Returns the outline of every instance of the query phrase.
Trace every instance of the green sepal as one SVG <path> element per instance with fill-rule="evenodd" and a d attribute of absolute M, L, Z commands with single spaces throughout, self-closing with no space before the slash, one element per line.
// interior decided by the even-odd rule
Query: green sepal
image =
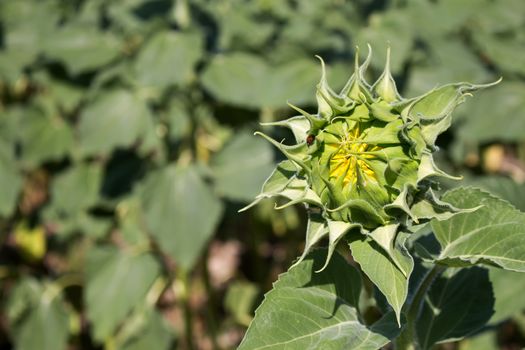
<path fill-rule="evenodd" d="M 254 206 L 259 203 L 262 199 L 269 198 L 277 195 L 286 188 L 289 183 L 296 177 L 297 170 L 295 165 L 289 160 L 281 161 L 274 170 L 266 180 L 262 186 L 260 193 L 256 196 L 255 200 L 238 211 L 241 212 L 246 210 Z"/>
<path fill-rule="evenodd" d="M 386 222 L 385 218 L 386 214 L 380 212 L 373 206 L 366 201 L 361 199 L 349 199 L 342 205 L 334 209 L 327 209 L 327 212 L 331 213 L 335 213 L 344 211 L 345 209 L 349 209 L 349 213 L 351 222 L 355 222 L 360 223 L 365 227 L 374 227 L 385 224 Z"/>
<path fill-rule="evenodd" d="M 410 186 L 415 188 L 418 182 L 417 174 L 419 165 L 417 161 L 409 158 L 399 158 L 388 159 L 387 166 L 384 171 L 384 178 L 387 185 L 401 192 L 406 186 Z"/>
<path fill-rule="evenodd" d="M 397 90 L 396 84 L 391 74 L 390 67 L 390 47 L 388 47 L 387 50 L 385 67 L 383 72 L 376 82 L 372 87 L 372 91 L 378 95 L 384 101 L 389 103 L 400 100 L 401 98 Z"/>
<path fill-rule="evenodd" d="M 397 120 L 385 124 L 384 122 L 378 121 L 368 123 L 369 126 L 361 133 L 360 138 L 365 142 L 370 145 L 388 145 L 388 147 L 392 147 L 394 145 L 401 144 L 399 137 L 399 133 L 403 125 L 401 120 Z"/>
<path fill-rule="evenodd" d="M 414 122 L 408 122 L 401 127 L 399 134 L 399 138 L 409 145 L 409 150 L 408 152 L 411 158 L 417 159 L 421 154 L 427 147 L 427 143 L 422 135 L 420 127 Z"/>
<path fill-rule="evenodd" d="M 320 118 L 307 112 L 300 108 L 290 103 L 288 103 L 289 106 L 298 112 L 303 116 L 306 118 L 309 123 L 309 128 L 308 128 L 306 133 L 314 133 L 318 130 L 322 128 L 327 124 L 327 120 L 322 118 Z M 306 135 L 305 138 L 306 140 Z"/>
<path fill-rule="evenodd" d="M 314 245 L 315 245 L 321 240 L 328 235 L 328 229 L 326 221 L 320 213 L 309 211 L 308 214 L 308 220 L 306 232 L 305 246 L 302 254 L 299 258 L 290 268 L 296 266 L 301 263 L 304 259 L 311 251 Z"/>
<path fill-rule="evenodd" d="M 395 243 L 394 254 L 396 254 L 398 260 L 402 265 L 407 273 L 407 276 L 399 269 L 391 258 L 389 254 L 384 251 L 384 248 L 368 235 L 365 237 L 351 237 L 349 244 L 354 259 L 360 266 L 362 270 L 386 298 L 388 303 L 391 305 L 396 315 L 398 326 L 401 327 L 401 310 L 406 300 L 408 293 L 408 282 L 413 269 L 414 262 L 411 256 L 405 247 L 405 243 L 409 235 L 406 232 L 400 231 L 395 238 Z"/>
<path fill-rule="evenodd" d="M 341 221 L 337 221 L 327 220 L 327 224 L 329 237 L 329 242 L 328 251 L 325 263 L 322 268 L 316 271 L 318 273 L 323 271 L 327 267 L 339 241 L 350 231 L 353 229 L 358 228 L 359 230 L 363 230 L 363 228 L 360 224 L 352 223 Z"/>
<path fill-rule="evenodd" d="M 358 122 L 369 121 L 371 118 L 368 107 L 364 104 L 360 104 L 355 107 L 351 113 L 352 114 L 346 115 L 346 114 L 334 117 L 330 120 L 330 123 L 333 123 L 339 120 L 354 121 Z"/>
<path fill-rule="evenodd" d="M 458 208 L 447 202 L 441 201 L 430 187 L 424 194 L 417 196 L 411 208 L 412 214 L 419 219 L 429 219 L 446 220 L 457 214 L 462 213 L 473 212 L 481 207 L 467 208 Z"/>
<path fill-rule="evenodd" d="M 420 164 L 418 169 L 417 176 L 418 180 L 416 181 L 419 183 L 425 180 L 437 177 L 445 178 L 453 180 L 461 180 L 462 176 L 456 177 L 445 172 L 439 169 L 436 165 L 432 156 L 429 152 L 423 152 L 421 156 Z"/>
<path fill-rule="evenodd" d="M 415 187 L 410 184 L 405 184 L 403 189 L 392 203 L 384 206 L 384 211 L 389 215 L 393 217 L 396 216 L 394 212 L 396 210 L 400 210 L 409 216 L 414 223 L 419 223 L 418 219 L 412 212 L 408 199 L 410 195 L 410 192 L 414 191 Z"/>
<path fill-rule="evenodd" d="M 322 72 L 320 81 L 317 86 L 316 95 L 318 106 L 318 115 L 326 120 L 330 120 L 334 115 L 347 113 L 354 108 L 355 102 L 349 99 L 345 99 L 344 97 L 337 94 L 329 87 L 326 77 L 326 71 L 325 64 L 321 57 L 315 56 L 320 60 L 322 68 Z"/>
<path fill-rule="evenodd" d="M 369 107 L 372 113 L 372 116 L 377 119 L 386 122 L 391 122 L 401 118 L 399 114 L 397 114 L 393 113 L 393 108 L 385 101 L 381 101 L 373 103 L 369 105 Z"/>
<path fill-rule="evenodd" d="M 302 143 L 290 146 L 280 143 L 272 138 L 261 132 L 255 132 L 255 135 L 260 135 L 271 143 L 276 147 L 290 160 L 297 164 L 301 168 L 302 168 L 308 175 L 311 171 L 310 167 L 305 163 L 305 157 L 307 153 L 307 143 Z"/>
<path fill-rule="evenodd" d="M 396 238 L 398 234 L 399 224 L 390 224 L 388 225 L 381 226 L 371 232 L 369 235 L 388 255 L 394 263 L 397 268 L 401 271 L 406 278 L 408 278 L 412 271 L 413 265 L 410 260 L 409 254 L 402 244 L 396 243 Z"/>
<path fill-rule="evenodd" d="M 354 73 L 350 78 L 341 91 L 341 95 L 349 97 L 352 101 L 358 101 L 363 103 L 368 102 L 372 102 L 373 98 L 371 93 L 369 84 L 362 78 L 368 65 L 370 61 L 371 55 L 371 48 L 369 45 L 369 53 L 367 58 L 362 66 L 359 65 L 359 49 L 357 46 L 356 49 L 355 56 Z"/>
<path fill-rule="evenodd" d="M 299 203 L 305 203 L 315 205 L 322 208 L 323 206 L 321 200 L 317 194 L 313 191 L 305 184 L 302 188 L 300 187 L 292 188 L 291 186 L 286 188 L 281 192 L 276 195 L 283 197 L 290 199 L 290 201 L 280 206 L 276 206 L 275 209 L 278 210 L 286 208 Z M 292 181 L 289 185 L 293 185 Z"/>
<path fill-rule="evenodd" d="M 479 85 L 467 83 L 458 83 L 445 85 L 432 90 L 424 95 L 414 98 L 412 103 L 408 106 L 407 114 L 412 120 L 425 121 L 439 120 L 451 114 L 451 113 L 457 106 L 459 104 L 463 102 L 466 96 L 472 92 L 492 86 L 498 83 L 501 79 L 493 83 Z"/>
<path fill-rule="evenodd" d="M 274 122 L 261 123 L 262 126 L 279 126 L 286 127 L 291 130 L 297 143 L 302 143 L 306 141 L 308 134 L 309 129 L 310 131 L 310 122 L 306 117 L 302 116 L 295 116 L 288 119 L 280 121 Z"/>

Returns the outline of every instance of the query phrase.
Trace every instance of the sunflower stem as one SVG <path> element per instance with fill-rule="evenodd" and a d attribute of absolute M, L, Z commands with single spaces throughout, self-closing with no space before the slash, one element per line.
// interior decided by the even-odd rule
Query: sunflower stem
<path fill-rule="evenodd" d="M 436 264 L 431 270 L 429 270 L 418 286 L 414 297 L 408 306 L 406 314 L 407 322 L 404 329 L 395 341 L 395 350 L 418 350 L 420 348 L 415 327 L 426 295 L 432 284 L 439 275 L 444 272 L 446 268 L 444 266 Z"/>

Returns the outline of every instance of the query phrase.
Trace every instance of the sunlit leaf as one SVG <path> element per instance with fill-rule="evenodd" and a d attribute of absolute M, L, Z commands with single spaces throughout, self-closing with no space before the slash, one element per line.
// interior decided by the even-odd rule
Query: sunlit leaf
<path fill-rule="evenodd" d="M 160 248 L 171 256 L 180 264 L 186 268 L 191 268 L 202 251 L 206 243 L 212 234 L 221 216 L 222 204 L 198 173 L 194 166 L 172 166 L 151 173 L 145 181 L 141 193 L 142 205 L 145 215 L 145 221 L 150 232 L 159 244 Z"/>
<path fill-rule="evenodd" d="M 315 273 L 324 263 L 326 251 L 316 251 L 300 263 L 281 276 L 258 309 L 239 349 L 298 349 L 311 350 L 324 348 L 329 349 L 377 349 L 387 344 L 399 331 L 393 318 L 389 314 L 369 328 L 361 323 L 357 309 L 361 285 L 359 273 L 336 253 L 323 273 Z"/>
<path fill-rule="evenodd" d="M 80 143 L 83 152 L 87 154 L 108 154 L 118 147 L 130 147 L 152 127 L 151 114 L 146 104 L 135 95 L 128 91 L 121 89 L 115 89 L 100 95 L 90 104 L 83 111 L 80 117 L 80 122 L 78 127 Z"/>
<path fill-rule="evenodd" d="M 163 88 L 173 85 L 183 84 L 191 81 L 194 76 L 194 67 L 202 52 L 202 45 L 200 36 L 195 34 L 188 34 L 169 31 L 159 31 L 148 41 L 140 51 L 134 64 L 134 67 L 137 79 L 143 86 Z"/>
<path fill-rule="evenodd" d="M 147 293 L 160 271 L 160 266 L 157 260 L 150 254 L 139 254 L 131 252 L 122 251 L 110 246 L 96 247 L 88 253 L 86 267 L 87 278 L 86 283 L 85 300 L 88 318 L 92 324 L 94 337 L 97 341 L 102 342 L 112 335 L 117 327 L 137 304 L 143 301 Z"/>
<path fill-rule="evenodd" d="M 274 166 L 273 157 L 273 152 L 271 146 L 265 141 L 255 137 L 250 133 L 238 133 L 233 140 L 229 143 L 212 159 L 211 164 L 214 177 L 216 190 L 221 194 L 231 199 L 245 201 L 249 201 L 256 195 L 267 176 L 271 173 Z"/>
<path fill-rule="evenodd" d="M 525 272 L 525 214 L 519 211 L 507 202 L 492 196 L 488 193 L 480 190 L 469 188 L 462 188 L 448 192 L 443 199 L 458 207 L 463 208 L 482 206 L 474 212 L 458 214 L 449 220 L 432 222 L 432 228 L 442 248 L 437 261 L 452 266 L 469 266 L 474 264 L 483 263 L 514 271 Z"/>

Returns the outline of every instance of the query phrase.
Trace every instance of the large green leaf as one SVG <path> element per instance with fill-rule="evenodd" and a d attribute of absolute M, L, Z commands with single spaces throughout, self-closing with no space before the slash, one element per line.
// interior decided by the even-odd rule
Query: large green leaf
<path fill-rule="evenodd" d="M 121 89 L 117 89 L 107 91 L 99 96 L 83 110 L 78 128 L 81 148 L 84 153 L 89 155 L 94 154 L 108 154 L 114 149 L 118 147 L 129 147 L 135 143 L 139 137 L 146 135 L 147 131 L 152 128 L 151 114 L 146 104 L 139 97 L 128 91 Z"/>
<path fill-rule="evenodd" d="M 326 251 L 318 250 L 309 255 L 300 263 L 281 276 L 258 309 L 252 322 L 239 348 L 241 350 L 272 349 L 298 349 L 303 350 L 326 349 L 334 350 L 341 349 L 377 349 L 387 344 L 399 331 L 393 315 L 389 314 L 372 326 L 362 324 L 357 309 L 361 286 L 361 281 L 358 271 L 346 262 L 339 254 L 335 255 L 322 273 L 314 272 L 323 266 L 326 256 Z"/>
<path fill-rule="evenodd" d="M 525 57 L 521 54 L 515 54 L 519 52 L 523 53 L 523 46 L 525 42 L 523 37 L 516 36 L 502 37 L 480 31 L 476 31 L 474 34 L 474 40 L 488 59 L 489 59 L 503 71 L 511 73 L 525 74 Z"/>
<path fill-rule="evenodd" d="M 523 116 L 525 113 L 525 101 L 523 97 L 525 94 L 525 83 L 518 81 L 503 81 L 499 86 L 479 92 L 475 103 L 467 103 L 465 107 L 463 120 L 458 129 L 458 140 L 465 143 L 472 142 L 479 143 L 495 141 L 496 140 L 509 142 L 520 141 L 524 141 L 525 119 Z"/>
<path fill-rule="evenodd" d="M 43 298 L 31 311 L 27 318 L 20 326 L 16 335 L 15 342 L 18 350 L 61 350 L 66 349 L 68 334 L 69 317 L 60 299 L 46 300 Z"/>
<path fill-rule="evenodd" d="M 118 326 L 126 317 L 135 306 L 143 301 L 149 289 L 160 272 L 160 266 L 157 260 L 150 254 L 138 254 L 131 251 L 122 251 L 110 246 L 96 247 L 90 251 L 87 258 L 86 269 L 87 278 L 86 280 L 85 301 L 88 319 L 92 322 L 94 340 L 101 342 L 111 336 Z"/>
<path fill-rule="evenodd" d="M 74 138 L 72 130 L 64 120 L 58 116 L 47 116 L 39 112 L 27 110 L 21 121 L 21 130 L 23 158 L 24 162 L 34 167 L 45 161 L 57 161 L 67 156 L 73 146 Z"/>
<path fill-rule="evenodd" d="M 136 321 L 133 335 L 123 345 L 122 350 L 142 350 L 146 349 L 165 350 L 169 349 L 174 337 L 172 330 L 159 312 L 153 309 L 149 309 L 142 313 Z"/>
<path fill-rule="evenodd" d="M 499 350 L 500 348 L 498 345 L 497 334 L 495 330 L 493 331 L 483 332 L 472 337 L 468 337 L 468 338 L 460 342 L 459 346 L 459 350 Z"/>
<path fill-rule="evenodd" d="M 265 179 L 271 172 L 274 167 L 273 156 L 273 152 L 270 145 L 263 140 L 253 137 L 252 133 L 243 132 L 236 135 L 234 139 L 230 142 L 217 154 L 213 158 L 211 164 L 217 192 L 233 200 L 249 201 L 256 195 Z"/>
<path fill-rule="evenodd" d="M 72 166 L 63 173 L 57 175 L 51 185 L 51 200 L 49 204 L 43 212 L 43 217 L 46 223 L 50 224 L 56 232 L 60 235 L 66 236 L 76 232 L 80 232 L 93 237 L 100 237 L 104 235 L 111 224 L 111 220 L 103 219 L 97 219 L 89 213 L 89 210 L 100 201 L 102 174 L 102 169 L 100 165 L 96 163 L 79 163 Z"/>
<path fill-rule="evenodd" d="M 394 241 L 390 241 L 386 244 L 380 245 L 377 241 L 370 238 L 353 239 L 350 243 L 350 247 L 353 257 L 359 264 L 363 271 L 377 287 L 386 298 L 389 304 L 395 312 L 398 323 L 400 324 L 401 310 L 407 297 L 408 291 L 408 282 L 413 269 L 414 263 L 412 258 L 404 246 L 405 233 L 398 233 L 398 238 Z"/>
<path fill-rule="evenodd" d="M 442 248 L 441 252 L 437 259 L 441 263 L 453 266 L 467 266 L 480 263 L 484 263 L 510 270 L 525 272 L 525 214 L 519 211 L 507 202 L 497 198 L 488 193 L 478 189 L 468 188 L 460 188 L 449 192 L 442 198 L 458 208 L 470 208 L 481 206 L 477 211 L 458 214 L 450 219 L 442 221 L 432 221 L 432 228 Z"/>
<path fill-rule="evenodd" d="M 525 289 L 525 275 L 517 272 L 493 268 L 489 268 L 489 277 L 493 287 L 495 299 L 496 299 L 494 307 L 495 312 L 490 321 L 491 324 L 496 324 L 522 312 L 525 310 L 525 298 L 523 298 L 523 292 Z"/>
<path fill-rule="evenodd" d="M 417 336 L 422 349 L 430 349 L 434 343 L 460 339 L 479 329 L 487 323 L 493 313 L 494 299 L 487 269 L 476 267 L 466 269 L 450 269 L 434 281 L 423 303 L 422 309 L 416 324 Z"/>
<path fill-rule="evenodd" d="M 172 256 L 179 264 L 188 269 L 192 267 L 214 230 L 221 216 L 222 208 L 221 203 L 201 177 L 194 166 L 172 165 L 150 174 L 146 180 L 141 191 L 142 205 L 145 215 L 146 224 L 150 232 L 157 241 L 161 249 Z"/>
<path fill-rule="evenodd" d="M 102 32 L 89 25 L 69 25 L 61 28 L 45 38 L 41 44 L 45 55 L 49 58 L 63 63 L 71 74 L 75 75 L 87 71 L 91 71 L 109 63 L 119 55 L 119 41 L 109 32 Z"/>
<path fill-rule="evenodd" d="M 69 316 L 64 306 L 61 295 L 55 295 L 56 287 L 51 284 L 45 286 L 41 284 L 35 279 L 30 277 L 21 279 L 12 290 L 7 307 L 7 315 L 13 328 L 14 341 L 17 349 L 24 350 L 65 350 L 66 348 L 69 331 Z"/>
<path fill-rule="evenodd" d="M 498 197 L 508 201 L 518 209 L 521 211 L 525 211 L 525 183 L 519 183 L 507 177 L 499 176 L 484 176 L 482 177 L 473 178 L 467 180 L 469 185 L 475 186 L 487 191 Z"/>
<path fill-rule="evenodd" d="M 184 84 L 190 81 L 194 78 L 194 66 L 199 59 L 202 53 L 202 45 L 200 36 L 197 34 L 180 33 L 171 31 L 159 31 L 146 43 L 139 53 L 135 62 L 134 67 L 137 80 L 144 86 L 150 86 L 162 88 L 172 85 Z"/>
<path fill-rule="evenodd" d="M 57 176 L 52 183 L 51 192 L 52 201 L 51 204 L 54 210 L 59 211 L 61 216 L 68 215 L 73 215 L 92 206 L 97 201 L 99 196 L 102 177 L 102 168 L 97 164 L 82 163 L 71 167 L 65 172 Z"/>
<path fill-rule="evenodd" d="M 285 107 L 287 99 L 298 104 L 312 101 L 314 94 L 314 89 L 320 74 L 318 68 L 313 60 L 300 59 L 280 66 L 273 67 L 257 56 L 237 53 L 223 56 L 216 56 L 207 67 L 202 76 L 202 82 L 205 88 L 216 97 L 229 103 L 250 108 L 273 107 Z"/>
<path fill-rule="evenodd" d="M 239 324 L 247 325 L 251 323 L 254 305 L 260 293 L 258 286 L 254 283 L 243 281 L 235 281 L 229 285 L 224 302 L 224 307 L 233 317 Z"/>
<path fill-rule="evenodd" d="M 452 40 L 448 37 L 430 42 L 431 56 L 425 61 L 420 64 L 414 66 L 409 77 L 407 96 L 415 96 L 426 92 L 433 88 L 438 84 L 446 84 L 455 81 L 462 81 L 483 82 L 491 79 L 495 80 L 477 59 L 477 57 L 459 40 Z"/>
<path fill-rule="evenodd" d="M 2 50 L 0 52 L 0 77 L 4 78 L 13 83 L 22 76 L 25 66 L 34 62 L 41 49 L 41 43 L 47 38 L 51 37 L 56 25 L 60 18 L 57 3 L 49 1 L 4 1 L 0 3 L 0 13 L 2 25 Z"/>

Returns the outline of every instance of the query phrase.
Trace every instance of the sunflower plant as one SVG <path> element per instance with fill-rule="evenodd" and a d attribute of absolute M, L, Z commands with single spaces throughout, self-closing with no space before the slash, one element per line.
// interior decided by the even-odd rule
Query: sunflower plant
<path fill-rule="evenodd" d="M 276 210 L 300 203 L 306 207 L 308 215 L 304 252 L 286 273 L 282 274 L 257 311 L 239 349 L 378 349 L 392 342 L 397 349 L 427 349 L 440 342 L 461 338 L 479 329 L 490 320 L 494 303 L 487 270 L 476 265 L 525 272 L 525 231 L 520 227 L 525 221 L 525 216 L 506 202 L 478 189 L 458 187 L 443 194 L 441 180 L 462 180 L 438 168 L 434 160 L 437 137 L 450 127 L 454 110 L 476 91 L 496 84 L 477 85 L 463 82 L 437 87 L 419 97 L 405 98 L 400 95 L 390 71 L 390 49 L 387 53 L 384 71 L 372 85 L 364 78 L 372 55 L 370 48 L 368 56 L 361 65 L 356 53 L 354 73 L 338 94 L 327 83 L 325 64 L 321 58 L 322 74 L 316 90 L 318 110 L 312 113 L 290 104 L 300 115 L 266 125 L 288 127 L 293 134 L 293 142 L 280 142 L 261 132 L 256 133 L 270 142 L 286 157 L 266 180 L 259 195 L 246 209 L 267 198 L 278 197 L 285 200 Z"/>

